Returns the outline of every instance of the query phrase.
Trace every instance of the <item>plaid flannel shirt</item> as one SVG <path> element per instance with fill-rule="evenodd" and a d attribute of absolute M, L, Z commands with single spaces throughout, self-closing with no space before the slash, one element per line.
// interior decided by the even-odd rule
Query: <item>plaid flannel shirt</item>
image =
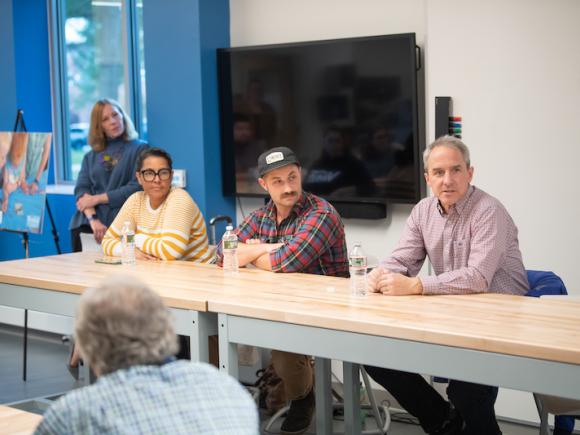
<path fill-rule="evenodd" d="M 285 243 L 282 247 L 271 251 L 270 256 L 272 271 L 277 272 L 299 272 L 344 277 L 348 277 L 348 257 L 343 223 L 337 211 L 325 200 L 307 192 L 303 192 L 300 198 L 294 206 L 289 216 L 278 225 L 276 221 L 276 208 L 273 201 L 249 215 L 235 231 L 241 244 L 250 239 L 258 239 L 264 243 Z M 217 253 L 217 262 L 221 267 L 223 258 L 221 243 Z"/>

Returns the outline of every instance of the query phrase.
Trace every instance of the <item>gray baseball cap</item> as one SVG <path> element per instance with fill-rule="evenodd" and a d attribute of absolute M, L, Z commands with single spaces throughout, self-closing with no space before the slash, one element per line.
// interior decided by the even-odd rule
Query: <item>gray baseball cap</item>
<path fill-rule="evenodd" d="M 258 172 L 260 177 L 263 177 L 264 175 L 272 170 L 291 164 L 295 164 L 301 166 L 295 154 L 290 148 L 284 147 L 275 147 L 261 154 L 258 159 Z"/>

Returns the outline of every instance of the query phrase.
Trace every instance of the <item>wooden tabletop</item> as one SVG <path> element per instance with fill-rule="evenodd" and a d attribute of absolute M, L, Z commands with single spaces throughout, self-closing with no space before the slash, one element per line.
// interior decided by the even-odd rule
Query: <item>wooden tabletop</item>
<path fill-rule="evenodd" d="M 4 262 L 0 262 L 0 282 L 77 293 L 114 273 L 123 273 L 140 278 L 158 292 L 169 306 L 222 313 L 283 322 L 411 340 L 576 364 L 580 364 L 580 301 L 536 298 L 493 294 L 452 296 L 419 296 L 389 297 L 372 293 L 363 299 L 350 297 L 347 279 L 303 274 L 277 274 L 254 269 L 241 269 L 237 277 L 225 276 L 221 269 L 213 265 L 202 265 L 185 262 L 140 262 L 134 267 L 98 264 L 93 261 L 100 255 L 89 252 Z"/>
<path fill-rule="evenodd" d="M 31 434 L 42 419 L 41 415 L 36 414 L 24 411 L 14 408 L 2 405 L 0 405 L 0 435 L 20 435 Z"/>
<path fill-rule="evenodd" d="M 95 286 L 108 276 L 122 274 L 137 278 L 145 282 L 160 294 L 166 304 L 171 307 L 203 311 L 207 311 L 207 296 L 202 291 L 189 291 L 190 283 L 196 281 L 196 275 L 201 271 L 205 270 L 215 273 L 215 268 L 201 265 L 194 269 L 191 263 L 181 262 L 139 262 L 134 266 L 104 264 L 96 263 L 95 260 L 104 257 L 100 253 L 90 252 L 78 253 L 19 260 L 0 262 L 0 283 L 4 283 L 37 288 L 80 294 L 87 288 Z"/>
<path fill-rule="evenodd" d="M 363 298 L 350 297 L 347 279 L 301 274 L 276 274 L 255 270 L 242 270 L 238 279 L 229 281 L 229 288 L 221 296 L 216 293 L 208 302 L 208 311 L 276 321 L 431 343 L 576 364 L 580 364 L 580 302 L 563 298 L 559 300 L 495 294 L 440 296 L 415 296 L 393 297 L 371 294 Z"/>

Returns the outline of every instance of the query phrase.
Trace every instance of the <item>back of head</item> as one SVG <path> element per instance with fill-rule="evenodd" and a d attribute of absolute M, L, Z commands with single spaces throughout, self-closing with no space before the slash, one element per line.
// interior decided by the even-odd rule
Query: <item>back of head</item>
<path fill-rule="evenodd" d="M 75 326 L 75 330 L 79 348 L 83 356 L 91 365 L 99 376 L 136 365 L 160 363 L 168 357 L 175 354 L 177 350 L 177 339 L 172 326 L 170 315 L 159 295 L 133 277 L 121 276 L 105 280 L 97 287 L 86 290 L 80 299 Z"/>

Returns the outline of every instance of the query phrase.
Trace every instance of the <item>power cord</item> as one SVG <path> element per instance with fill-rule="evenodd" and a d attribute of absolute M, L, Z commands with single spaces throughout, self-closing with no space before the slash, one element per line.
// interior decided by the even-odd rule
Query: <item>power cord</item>
<path fill-rule="evenodd" d="M 239 209 L 242 216 L 243 220 L 245 220 L 245 214 L 242 207 L 241 199 L 238 195 L 237 197 L 237 200 Z"/>

